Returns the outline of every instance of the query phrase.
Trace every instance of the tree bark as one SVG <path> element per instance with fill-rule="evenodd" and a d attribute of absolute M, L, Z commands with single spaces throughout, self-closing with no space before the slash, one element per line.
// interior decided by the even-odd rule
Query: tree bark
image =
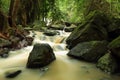
<path fill-rule="evenodd" d="M 16 28 L 17 15 L 18 11 L 20 7 L 20 0 L 11 0 L 9 11 L 9 17 L 10 15 L 9 22 L 10 26 Z"/>
<path fill-rule="evenodd" d="M 8 32 L 7 31 L 9 26 L 8 21 L 8 16 L 4 14 L 6 13 L 3 13 L 3 12 L 0 8 L 0 37 L 5 38 L 6 40 L 7 36 L 6 38 Z"/>

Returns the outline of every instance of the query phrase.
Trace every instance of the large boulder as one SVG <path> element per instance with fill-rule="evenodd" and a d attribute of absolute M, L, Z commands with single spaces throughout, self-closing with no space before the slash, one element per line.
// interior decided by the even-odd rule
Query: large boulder
<path fill-rule="evenodd" d="M 97 65 L 97 67 L 104 71 L 105 72 L 110 73 L 108 74 L 114 73 L 117 69 L 117 63 L 114 57 L 109 53 L 106 54 L 98 60 Z"/>
<path fill-rule="evenodd" d="M 91 41 L 87 42 L 84 42 L 80 43 L 73 48 L 71 49 L 67 55 L 70 56 L 77 58 L 77 59 L 81 59 L 92 62 L 96 62 L 100 57 L 104 55 L 107 50 L 107 46 L 108 42 L 106 41 Z"/>
<path fill-rule="evenodd" d="M 109 43 L 108 47 L 111 51 L 114 56 L 116 56 L 116 58 L 120 60 L 120 36 L 118 37 Z"/>
<path fill-rule="evenodd" d="M 68 44 L 68 48 L 70 49 L 77 45 L 78 43 L 83 42 L 95 40 L 107 40 L 108 36 L 108 35 L 107 31 L 105 27 L 109 21 L 106 19 L 104 18 L 106 18 L 105 15 L 101 14 L 103 13 L 97 12 L 93 12 L 95 13 L 92 13 L 88 15 L 88 19 L 85 21 L 80 25 L 76 28 L 75 29 L 67 39 L 66 42 Z"/>
<path fill-rule="evenodd" d="M 46 43 L 42 44 L 37 43 L 37 44 L 34 45 L 33 49 L 30 53 L 27 64 L 27 68 L 39 68 L 45 66 L 49 64 L 54 60 L 55 60 L 55 56 L 53 52 L 53 50 L 50 46 L 49 44 L 44 44 Z"/>

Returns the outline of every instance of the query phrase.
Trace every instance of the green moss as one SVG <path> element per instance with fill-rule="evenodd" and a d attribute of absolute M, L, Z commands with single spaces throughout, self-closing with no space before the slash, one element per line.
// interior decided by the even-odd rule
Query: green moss
<path fill-rule="evenodd" d="M 116 48 L 120 47 L 120 36 L 118 37 L 111 42 L 110 42 L 108 46 L 110 49 L 115 48 Z"/>
<path fill-rule="evenodd" d="M 106 54 L 98 60 L 97 67 L 104 71 L 108 73 L 114 73 L 117 68 L 117 64 L 113 56 L 109 53 Z"/>

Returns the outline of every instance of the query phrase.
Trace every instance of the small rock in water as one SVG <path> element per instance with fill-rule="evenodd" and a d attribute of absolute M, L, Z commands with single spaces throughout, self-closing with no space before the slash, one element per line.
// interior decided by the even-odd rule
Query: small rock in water
<path fill-rule="evenodd" d="M 44 34 L 48 36 L 52 36 L 61 34 L 57 31 L 52 30 L 48 30 L 43 33 Z"/>
<path fill-rule="evenodd" d="M 10 55 L 8 54 L 4 53 L 6 54 L 2 54 L 1 56 L 2 58 L 6 58 Z"/>
<path fill-rule="evenodd" d="M 44 68 L 40 68 L 40 71 L 46 71 L 50 68 L 46 67 L 42 67 Z"/>
<path fill-rule="evenodd" d="M 7 58 L 9 55 L 9 51 L 11 51 L 7 48 L 2 48 L 4 49 L 0 49 L 0 56 L 3 58 Z"/>
<path fill-rule="evenodd" d="M 17 74 L 19 74 L 23 71 L 21 70 L 16 70 L 18 71 L 14 71 L 6 72 L 6 78 L 13 78 L 17 76 L 19 75 Z"/>

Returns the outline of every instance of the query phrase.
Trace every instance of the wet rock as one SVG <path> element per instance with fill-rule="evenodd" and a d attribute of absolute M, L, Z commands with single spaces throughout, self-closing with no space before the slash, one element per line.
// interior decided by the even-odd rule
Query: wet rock
<path fill-rule="evenodd" d="M 38 44 L 35 44 L 33 49 L 30 53 L 27 64 L 27 68 L 38 68 L 43 67 L 49 64 L 54 60 L 55 60 L 55 54 L 54 56 L 53 50 L 49 44 L 44 44 L 46 43 L 42 44 L 36 43 Z"/>
<path fill-rule="evenodd" d="M 48 30 L 43 33 L 44 34 L 48 36 L 53 36 L 59 34 L 61 34 L 57 31 L 52 30 Z"/>
<path fill-rule="evenodd" d="M 105 27 L 109 21 L 104 18 L 106 18 L 105 15 L 99 12 L 95 13 L 92 13 L 92 15 L 90 14 L 88 15 L 88 19 L 85 20 L 87 21 L 85 21 L 80 25 L 76 28 L 74 30 L 66 40 L 66 42 L 68 46 L 69 50 L 70 49 L 76 46 L 78 43 L 83 42 L 95 40 L 107 40 L 108 36 L 108 35 L 107 31 Z"/>
<path fill-rule="evenodd" d="M 65 25 L 59 24 L 55 25 L 51 25 L 49 28 L 49 29 L 56 30 L 63 30 L 65 27 Z"/>
<path fill-rule="evenodd" d="M 104 55 L 107 50 L 107 46 L 108 42 L 106 41 L 90 41 L 88 42 L 84 42 L 80 43 L 70 50 L 68 54 L 66 55 L 79 59 L 81 59 L 92 62 L 96 62 L 100 57 Z"/>
<path fill-rule="evenodd" d="M 117 63 L 114 57 L 109 53 L 106 54 L 98 60 L 97 67 L 104 71 L 105 72 L 110 74 L 115 72 L 117 69 Z"/>
<path fill-rule="evenodd" d="M 6 40 L 2 38 L 0 38 L 0 47 L 7 47 L 11 46 L 12 43 L 8 40 Z"/>
<path fill-rule="evenodd" d="M 120 61 L 120 36 L 118 37 L 109 43 L 108 47 L 112 53 L 116 58 L 117 59 Z"/>
<path fill-rule="evenodd" d="M 1 48 L 0 51 L 0 55 L 2 58 L 6 58 L 10 55 L 8 54 L 10 50 L 7 48 Z"/>
<path fill-rule="evenodd" d="M 71 26 L 71 23 L 69 22 L 64 22 L 64 23 L 67 27 Z"/>
<path fill-rule="evenodd" d="M 72 24 L 72 25 L 68 27 L 65 27 L 65 30 L 64 28 L 65 32 L 71 32 L 78 26 L 76 26 Z"/>
<path fill-rule="evenodd" d="M 6 74 L 6 78 L 13 78 L 19 75 L 22 71 L 20 70 L 16 70 L 18 71 L 10 71 L 6 72 L 5 76 Z"/>
<path fill-rule="evenodd" d="M 18 43 L 22 40 L 18 37 L 12 36 L 11 35 L 10 40 L 12 43 L 11 49 L 12 48 L 18 49 L 19 48 L 18 45 Z"/>
<path fill-rule="evenodd" d="M 32 43 L 34 39 L 31 37 L 26 37 L 27 45 L 32 45 Z"/>
<path fill-rule="evenodd" d="M 10 55 L 5 53 L 1 55 L 2 58 L 6 58 Z"/>

